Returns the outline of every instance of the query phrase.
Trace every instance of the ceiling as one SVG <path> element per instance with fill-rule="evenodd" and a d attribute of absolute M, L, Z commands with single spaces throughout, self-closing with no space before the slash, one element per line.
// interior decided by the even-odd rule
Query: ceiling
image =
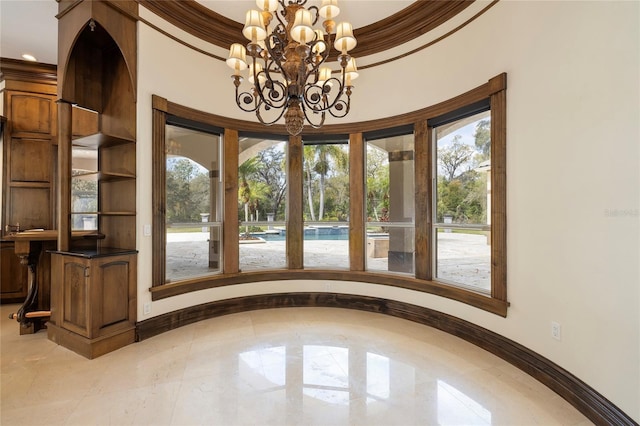
<path fill-rule="evenodd" d="M 16 59 L 22 59 L 22 54 L 28 53 L 36 57 L 39 63 L 56 64 L 57 60 L 57 15 L 58 3 L 54 0 L 0 0 L 0 57 Z M 353 24 L 354 28 L 360 28 L 366 26 L 398 12 L 412 4 L 414 0 L 395 0 L 391 1 L 369 0 L 340 0 L 341 12 L 336 21 L 347 20 Z M 243 22 L 246 11 L 250 8 L 255 8 L 255 1 L 249 0 L 196 0 L 201 4 L 224 16 L 239 22 Z M 311 0 L 309 4 L 320 4 L 320 0 Z"/>

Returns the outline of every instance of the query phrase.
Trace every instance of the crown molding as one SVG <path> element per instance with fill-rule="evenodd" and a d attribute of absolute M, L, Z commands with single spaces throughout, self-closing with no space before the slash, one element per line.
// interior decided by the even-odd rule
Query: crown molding
<path fill-rule="evenodd" d="M 57 69 L 56 65 L 47 64 L 7 58 L 0 58 L 0 81 L 7 80 L 17 80 L 27 82 L 42 84 L 53 85 L 57 85 Z"/>
<path fill-rule="evenodd" d="M 354 34 L 358 40 L 358 44 L 351 53 L 358 58 L 382 52 L 394 48 L 423 35 L 449 20 L 473 4 L 474 0 L 419 0 L 406 8 L 382 20 L 363 27 L 354 29 Z M 244 40 L 242 33 L 243 25 L 223 16 L 193 0 L 185 0 L 173 2 L 158 0 L 136 0 L 140 4 L 163 19 L 188 33 L 214 45 L 227 49 L 233 43 Z"/>

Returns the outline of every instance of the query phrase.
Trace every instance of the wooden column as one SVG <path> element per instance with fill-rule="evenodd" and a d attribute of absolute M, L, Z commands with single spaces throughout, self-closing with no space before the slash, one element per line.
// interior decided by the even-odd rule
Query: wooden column
<path fill-rule="evenodd" d="M 152 152 L 153 188 L 162 188 L 162 190 L 152 190 L 153 227 L 152 234 L 152 247 L 154 248 L 152 278 L 152 286 L 159 286 L 165 284 L 166 262 L 165 264 L 166 252 L 166 231 L 165 227 L 166 215 L 166 193 L 165 189 L 166 173 L 165 142 L 166 134 L 166 101 L 162 103 L 161 98 L 154 96 L 153 101 L 154 107 L 152 115 L 153 136 L 152 147 Z"/>
<path fill-rule="evenodd" d="M 63 100 L 58 100 L 58 176 L 57 205 L 58 251 L 67 251 L 70 247 L 71 226 L 70 222 L 71 202 L 71 190 L 72 160 L 71 150 L 72 144 L 72 104 Z"/>
<path fill-rule="evenodd" d="M 491 193 L 491 252 L 492 266 L 491 271 L 492 297 L 507 302 L 507 249 L 506 188 L 506 93 L 504 89 L 491 95 Z"/>
<path fill-rule="evenodd" d="M 362 133 L 355 133 L 350 135 L 349 162 L 350 160 L 349 171 L 350 210 L 349 221 L 349 245 L 350 271 L 364 271 L 365 267 L 365 201 L 364 196 L 365 180 L 364 176 L 365 164 L 365 151 Z"/>
<path fill-rule="evenodd" d="M 433 195 L 433 175 L 432 171 L 433 161 L 432 133 L 428 129 L 426 120 L 421 120 L 415 123 L 415 152 L 414 156 L 415 178 L 415 277 L 419 279 L 432 280 L 432 249 L 433 245 L 432 238 L 432 212 L 430 208 Z"/>
<path fill-rule="evenodd" d="M 303 247 L 303 240 L 304 234 L 302 213 L 303 209 L 303 151 L 302 138 L 298 135 L 289 137 L 287 175 L 288 179 L 287 184 L 287 214 L 286 247 L 287 261 L 288 269 L 303 269 L 304 265 Z"/>
<path fill-rule="evenodd" d="M 239 143 L 238 130 L 225 129 L 224 138 L 224 209 L 223 236 L 223 272 L 227 274 L 239 272 L 239 233 L 238 210 L 238 181 Z"/>

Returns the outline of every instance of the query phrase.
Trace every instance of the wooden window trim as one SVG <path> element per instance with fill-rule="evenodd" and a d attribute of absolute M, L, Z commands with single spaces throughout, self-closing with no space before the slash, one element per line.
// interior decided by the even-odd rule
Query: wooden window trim
<path fill-rule="evenodd" d="M 164 205 L 160 204 L 164 196 L 164 171 L 159 165 L 164 166 L 164 124 L 168 114 L 225 128 L 225 221 L 223 238 L 231 236 L 229 241 L 225 238 L 224 269 L 222 274 L 192 279 L 164 285 L 164 257 L 153 256 L 153 272 L 152 301 L 205 289 L 260 281 L 311 279 L 361 282 L 385 285 L 428 293 L 458 301 L 501 316 L 507 316 L 506 221 L 506 74 L 502 73 L 486 83 L 456 97 L 414 112 L 379 120 L 326 126 L 319 130 L 310 129 L 304 134 L 348 134 L 357 156 L 362 148 L 362 133 L 400 126 L 413 125 L 415 138 L 416 198 L 416 230 L 425 230 L 416 234 L 416 278 L 384 273 L 363 271 L 363 252 L 357 253 L 361 245 L 350 241 L 350 271 L 303 269 L 301 250 L 287 250 L 288 269 L 243 272 L 237 270 L 238 259 L 232 255 L 233 232 L 237 231 L 237 211 L 237 151 L 235 168 L 227 155 L 233 155 L 234 135 L 236 152 L 238 130 L 264 133 L 265 128 L 259 123 L 233 119 L 199 111 L 173 103 L 153 95 L 153 157 L 154 161 L 153 192 L 153 242 L 154 254 L 164 252 Z M 424 173 L 429 173 L 433 152 L 427 120 L 447 114 L 488 98 L 491 106 L 492 204 L 492 288 L 490 296 L 433 281 L 431 261 L 433 250 L 430 209 L 433 190 L 430 179 L 425 178 Z M 302 245 L 302 233 L 289 233 L 299 227 L 302 219 L 293 214 L 296 200 L 301 201 L 301 188 L 291 188 L 287 218 L 288 244 Z M 288 169 L 290 184 L 302 172 L 295 149 L 302 140 L 298 138 L 290 138 Z M 356 185 L 364 185 L 364 161 L 350 166 L 350 183 L 354 194 Z M 350 224 L 350 236 L 362 239 L 363 231 L 355 229 L 359 219 Z M 363 206 L 351 206 L 352 221 L 362 215 Z M 273 133 L 283 135 L 285 131 L 283 126 L 272 126 Z"/>

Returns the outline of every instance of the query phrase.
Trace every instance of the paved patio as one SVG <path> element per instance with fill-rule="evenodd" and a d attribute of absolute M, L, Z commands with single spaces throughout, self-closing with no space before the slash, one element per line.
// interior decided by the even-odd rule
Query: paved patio
<path fill-rule="evenodd" d="M 438 254 L 437 277 L 452 282 L 464 283 L 470 286 L 486 290 L 490 290 L 490 246 L 486 244 L 486 237 L 482 235 L 451 233 L 438 233 Z M 208 233 L 191 232 L 193 233 L 167 233 L 167 264 L 166 273 L 169 280 L 174 281 L 196 276 L 206 275 L 212 272 L 208 267 Z M 349 269 L 348 240 L 304 240 L 304 260 L 305 268 L 335 269 Z M 240 267 L 242 271 L 286 268 L 285 241 L 270 241 L 260 243 L 240 244 Z M 377 258 L 366 257 L 366 269 L 373 271 L 388 271 L 388 261 L 387 257 Z"/>

